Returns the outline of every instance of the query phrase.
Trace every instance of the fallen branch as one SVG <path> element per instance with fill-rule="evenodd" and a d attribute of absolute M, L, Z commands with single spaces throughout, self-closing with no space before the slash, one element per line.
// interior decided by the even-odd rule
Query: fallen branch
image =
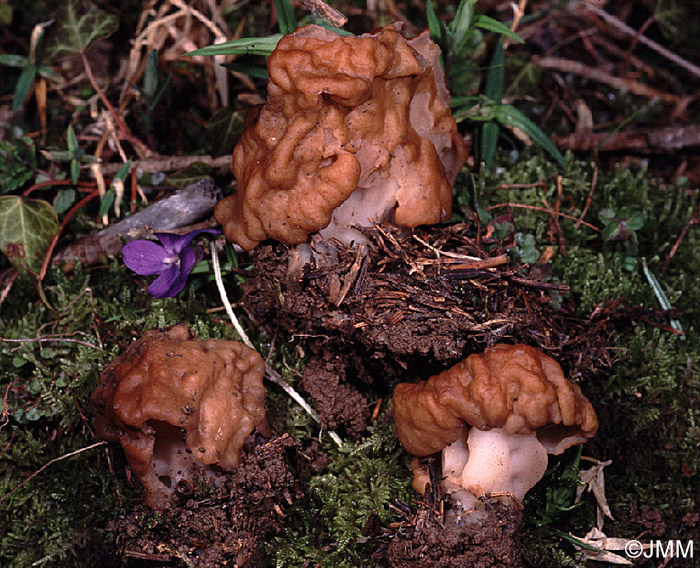
<path fill-rule="evenodd" d="M 227 155 L 226 156 L 214 157 L 207 155 L 201 155 L 197 156 L 158 156 L 142 160 L 132 161 L 131 166 L 132 170 L 138 170 L 143 173 L 155 173 L 176 171 L 190 166 L 195 163 L 203 163 L 215 169 L 226 168 L 229 172 L 231 168 L 231 156 Z M 102 170 L 105 175 L 115 175 L 123 165 L 122 163 L 108 163 L 101 166 Z"/>
<path fill-rule="evenodd" d="M 144 209 L 92 235 L 87 236 L 59 251 L 53 258 L 53 265 L 63 265 L 68 270 L 72 269 L 76 258 L 85 264 L 93 264 L 108 257 L 119 253 L 124 242 L 145 236 L 154 231 L 171 231 L 191 224 L 210 213 L 220 197 L 220 190 L 209 180 L 205 179 L 175 192 Z"/>
<path fill-rule="evenodd" d="M 582 3 L 584 9 L 594 14 L 619 30 L 633 38 L 640 43 L 653 50 L 674 63 L 682 67 L 700 79 L 700 67 L 686 60 L 654 41 L 648 38 L 623 22 L 618 18 L 593 5 L 591 1 Z"/>
<path fill-rule="evenodd" d="M 694 124 L 689 124 L 653 129 L 642 129 L 610 133 L 606 132 L 593 132 L 589 130 L 578 131 L 567 136 L 554 139 L 559 149 L 579 151 L 590 151 L 594 149 L 601 151 L 616 151 L 635 152 L 647 154 L 659 152 L 666 153 L 672 153 L 685 148 L 700 147 L 700 125 Z"/>
<path fill-rule="evenodd" d="M 513 203 L 507 202 L 509 203 L 502 203 L 493 205 L 486 208 L 487 212 L 497 208 L 506 207 L 523 208 L 547 213 L 551 215 L 555 215 L 575 221 L 597 232 L 602 232 L 601 229 L 576 217 L 564 213 L 558 212 L 548 208 L 535 206 L 524 204 Z"/>
<path fill-rule="evenodd" d="M 682 100 L 682 97 L 657 90 L 637 81 L 631 79 L 627 79 L 615 76 L 600 69 L 588 66 L 581 62 L 568 59 L 553 57 L 533 57 L 533 62 L 543 68 L 552 69 L 566 73 L 570 73 L 584 77 L 600 83 L 602 83 L 621 91 L 627 91 L 634 95 L 642 96 L 651 99 L 656 98 L 663 101 L 677 103 Z"/>

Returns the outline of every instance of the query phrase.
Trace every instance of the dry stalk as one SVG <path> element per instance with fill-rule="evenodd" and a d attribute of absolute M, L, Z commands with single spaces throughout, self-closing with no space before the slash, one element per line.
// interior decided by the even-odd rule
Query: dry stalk
<path fill-rule="evenodd" d="M 215 279 L 222 302 L 229 317 L 236 331 L 244 344 L 251 349 L 255 349 L 245 330 L 242 327 L 237 317 L 227 296 L 223 282 L 219 260 L 215 242 L 212 240 L 210 248 Z M 289 385 L 266 361 L 265 366 L 266 373 L 265 378 L 281 387 L 294 401 L 298 403 L 311 418 L 318 423 L 320 423 L 320 418 L 316 412 L 291 385 Z M 328 431 L 329 435 L 334 442 L 338 447 L 342 447 L 343 443 L 341 438 L 333 431 Z"/>

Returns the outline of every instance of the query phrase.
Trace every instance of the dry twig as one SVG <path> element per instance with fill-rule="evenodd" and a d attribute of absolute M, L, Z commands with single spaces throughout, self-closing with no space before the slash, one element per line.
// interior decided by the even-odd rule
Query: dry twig
<path fill-rule="evenodd" d="M 53 464 L 84 452 L 107 444 L 104 440 L 91 445 L 69 453 L 51 460 L 45 464 L 20 483 L 13 489 L 0 498 L 0 503 L 1 503 L 11 496 L 44 470 Z"/>

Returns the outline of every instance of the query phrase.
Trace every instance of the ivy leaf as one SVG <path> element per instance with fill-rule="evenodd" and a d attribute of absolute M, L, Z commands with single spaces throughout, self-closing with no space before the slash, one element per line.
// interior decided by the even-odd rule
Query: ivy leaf
<path fill-rule="evenodd" d="M 31 275 L 38 276 L 43 262 L 44 256 L 52 238 L 60 229 L 55 211 L 47 201 L 29 199 L 19 196 L 1 196 L 0 201 L 0 250 L 5 254 L 21 276 L 26 277 Z"/>
<path fill-rule="evenodd" d="M 51 29 L 46 48 L 46 55 L 49 60 L 53 60 L 80 53 L 85 53 L 92 43 L 97 40 L 109 36 L 117 30 L 119 25 L 118 17 L 99 8 L 88 0 L 67 0 L 60 8 L 56 18 L 55 26 Z"/>
<path fill-rule="evenodd" d="M 35 148 L 31 139 L 27 137 L 10 141 L 6 141 L 0 140 L 0 193 L 8 193 L 13 191 L 20 187 L 32 177 L 36 163 Z"/>
<path fill-rule="evenodd" d="M 211 137 L 214 155 L 224 155 L 232 152 L 234 146 L 241 136 L 244 129 L 244 123 L 243 112 L 234 109 L 230 107 L 225 107 L 218 111 L 209 121 L 206 125 L 206 129 Z"/>

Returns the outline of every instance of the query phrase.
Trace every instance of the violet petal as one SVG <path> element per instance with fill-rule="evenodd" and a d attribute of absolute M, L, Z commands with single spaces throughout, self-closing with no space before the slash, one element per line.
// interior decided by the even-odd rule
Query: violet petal
<path fill-rule="evenodd" d="M 148 286 L 148 292 L 156 298 L 161 298 L 172 297 L 178 294 L 184 288 L 186 281 L 186 276 L 182 274 L 181 270 L 179 265 L 173 265 L 165 271 Z"/>
<path fill-rule="evenodd" d="M 125 244 L 122 248 L 122 254 L 125 265 L 134 272 L 141 275 L 147 275 L 160 274 L 169 268 L 167 261 L 169 255 L 163 247 L 153 242 L 145 240 L 135 240 Z"/>
<path fill-rule="evenodd" d="M 183 235 L 177 235 L 173 233 L 156 233 L 155 235 L 161 242 L 166 249 L 178 254 L 191 243 L 194 238 L 203 233 L 218 234 L 221 232 L 215 229 L 199 229 Z"/>
<path fill-rule="evenodd" d="M 163 246 L 165 250 L 171 254 L 179 254 L 182 247 L 178 246 L 181 239 L 182 239 L 183 235 L 172 233 L 155 233 L 155 235 Z"/>
<path fill-rule="evenodd" d="M 180 253 L 180 269 L 183 279 L 187 279 L 191 271 L 198 262 L 198 255 L 193 247 L 189 247 Z"/>

